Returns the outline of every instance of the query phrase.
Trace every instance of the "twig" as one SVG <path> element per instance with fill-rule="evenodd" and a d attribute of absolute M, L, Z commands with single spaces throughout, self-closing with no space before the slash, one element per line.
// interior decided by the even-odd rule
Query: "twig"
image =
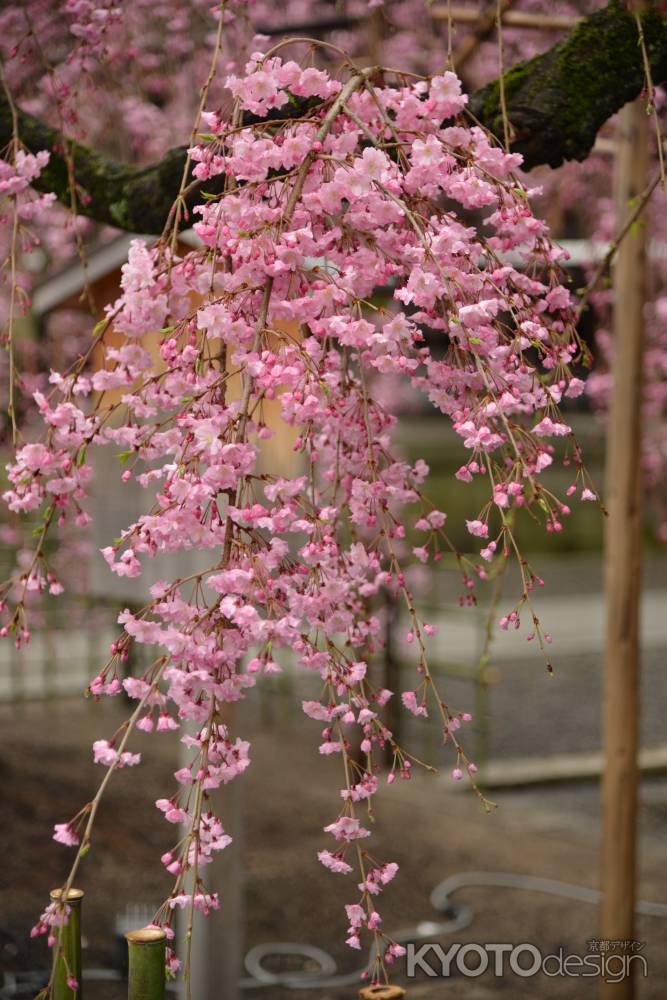
<path fill-rule="evenodd" d="M 225 0 L 219 4 L 219 20 L 212 57 L 207 77 L 200 93 L 200 101 L 193 125 L 178 193 L 176 197 L 167 221 L 163 235 L 165 236 L 171 220 L 173 219 L 173 226 L 171 240 L 172 258 L 175 253 L 182 208 L 184 204 L 183 198 L 191 163 L 191 155 L 190 150 L 194 144 L 211 85 L 215 76 L 218 58 L 221 50 L 224 22 Z"/>
<path fill-rule="evenodd" d="M 654 121 L 657 143 L 661 182 L 664 190 L 666 181 L 663 143 L 655 98 L 655 91 L 642 23 L 639 13 L 635 10 L 634 15 L 638 33 L 645 75 L 648 101 L 647 108 L 647 113 L 652 114 Z"/>
<path fill-rule="evenodd" d="M 510 126 L 508 117 L 505 88 L 504 65 L 504 46 L 502 22 L 503 16 L 504 4 L 507 0 L 497 0 L 496 9 L 496 18 L 498 61 L 499 93 L 499 100 L 503 125 L 503 135 L 505 152 L 509 153 L 510 143 Z"/>
<path fill-rule="evenodd" d="M 19 217 L 17 199 L 17 195 L 12 195 L 13 217 L 9 252 L 10 270 L 10 297 L 7 324 L 7 346 L 9 362 L 9 370 L 8 401 L 7 412 L 10 418 L 12 430 L 12 442 L 16 444 L 17 432 L 14 393 L 16 374 L 14 344 L 14 330 L 17 286 L 16 281 L 16 260 L 18 245 Z M 14 158 L 20 147 L 17 109 L 11 94 L 4 71 L 4 67 L 0 60 L 0 80 L 9 105 L 12 119 L 12 132 L 11 149 Z"/>
<path fill-rule="evenodd" d="M 581 316 L 589 300 L 592 293 L 603 276 L 610 266 L 618 250 L 621 243 L 641 214 L 654 191 L 662 181 L 662 175 L 659 171 L 639 198 L 635 207 L 624 224 L 611 242 L 609 248 L 580 297 L 577 315 L 577 319 Z"/>

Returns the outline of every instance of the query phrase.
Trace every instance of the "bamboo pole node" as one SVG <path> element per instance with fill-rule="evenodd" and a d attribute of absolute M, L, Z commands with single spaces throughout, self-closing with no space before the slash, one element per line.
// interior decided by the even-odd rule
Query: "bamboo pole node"
<path fill-rule="evenodd" d="M 67 893 L 64 898 L 66 903 L 76 903 L 81 901 L 84 895 L 84 891 L 73 887 L 67 891 Z M 63 892 L 62 888 L 57 888 L 50 891 L 50 899 L 53 901 L 61 901 L 63 898 Z"/>
<path fill-rule="evenodd" d="M 360 1000 L 399 1000 L 406 996 L 406 992 L 403 988 L 393 985 L 372 985 L 360 989 Z"/>
<path fill-rule="evenodd" d="M 166 933 L 162 929 L 155 927 L 146 927 L 126 932 L 125 937 L 129 943 L 142 944 L 148 944 L 161 942 L 166 940 Z"/>

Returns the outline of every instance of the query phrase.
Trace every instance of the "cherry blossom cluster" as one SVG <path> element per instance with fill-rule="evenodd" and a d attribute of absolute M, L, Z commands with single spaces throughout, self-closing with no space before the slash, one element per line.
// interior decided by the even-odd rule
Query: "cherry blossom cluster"
<path fill-rule="evenodd" d="M 434 714 L 453 756 L 453 780 L 476 772 L 459 739 L 469 716 L 448 705 L 429 670 L 427 647 L 435 628 L 421 618 L 406 573 L 411 563 L 434 565 L 449 546 L 445 515 L 425 499 L 426 463 L 400 460 L 391 450 L 395 418 L 373 390 L 384 378 L 399 379 L 424 394 L 451 423 L 469 454 L 457 476 L 487 482 L 489 500 L 466 524 L 482 560 L 460 558 L 468 600 L 499 554 L 514 553 L 513 513 L 526 506 L 553 531 L 570 510 L 540 479 L 553 460 L 555 439 L 572 435 L 557 410 L 562 397 L 579 395 L 584 384 L 569 371 L 579 354 L 573 307 L 559 270 L 560 252 L 530 207 L 530 193 L 514 175 L 521 158 L 504 152 L 465 116 L 466 98 L 451 71 L 427 80 L 373 70 L 351 71 L 342 81 L 274 53 L 253 55 L 242 76 L 228 77 L 232 109 L 205 112 L 199 140 L 190 151 L 202 199 L 195 212 L 199 249 L 182 250 L 170 231 L 152 247 L 135 240 L 123 269 L 122 294 L 95 332 L 94 346 L 69 371 L 51 374 L 51 390 L 34 394 L 46 433 L 17 450 L 5 499 L 11 510 L 42 516 L 34 561 L 19 583 L 39 590 L 54 584 L 43 542 L 53 522 L 83 524 L 94 446 L 120 452 L 119 481 L 136 480 L 146 491 L 145 511 L 102 551 L 112 573 L 135 578 L 157 554 L 199 551 L 202 569 L 152 585 L 142 610 L 124 610 L 109 659 L 89 686 L 92 697 L 125 693 L 137 703 L 131 717 L 112 738 L 94 743 L 94 759 L 111 770 L 140 763 L 127 744 L 134 729 L 164 731 L 183 727 L 190 763 L 176 771 L 176 790 L 156 805 L 178 832 L 174 846 L 161 858 L 175 884 L 155 919 L 170 932 L 175 908 L 210 910 L 219 902 L 205 884 L 205 865 L 231 842 L 212 807 L 210 791 L 242 775 L 250 762 L 250 746 L 226 725 L 224 706 L 242 699 L 261 677 L 295 664 L 316 679 L 321 697 L 303 702 L 304 714 L 322 727 L 319 752 L 341 758 L 343 787 L 318 860 L 333 873 L 355 875 L 346 909 L 348 945 L 358 949 L 367 934 L 374 946 L 371 980 L 381 982 L 402 948 L 385 933 L 378 901 L 398 867 L 371 854 L 363 818 L 379 788 L 381 755 L 392 759 L 386 781 L 409 777 L 416 759 L 393 738 L 385 707 L 395 697 L 415 716 Z M 406 605 L 416 679 L 408 691 L 390 691 L 378 684 L 369 665 L 381 644 L 382 602 L 387 596 Z M 79 847 L 68 885 L 89 846 L 97 799 L 56 830 L 56 840 Z M 266 459 L 280 423 L 291 433 L 301 469 L 292 477 Z M 121 680 L 132 644 L 151 646 L 154 658 L 142 675 Z M 3 626 L 19 640 L 27 634 L 25 605 L 20 598 Z M 536 578 L 521 562 L 524 585 L 512 622 L 529 599 Z M 95 371 L 89 362 L 97 345 L 105 359 Z"/>
<path fill-rule="evenodd" d="M 288 33 L 291 26 L 326 22 L 331 47 L 320 50 L 318 59 L 336 59 L 336 46 L 352 54 L 367 53 L 371 37 L 378 62 L 424 72 L 435 72 L 450 41 L 455 54 L 467 46 L 468 26 L 448 23 L 441 9 L 433 21 L 426 17 L 423 0 L 388 0 L 384 3 L 348 2 L 340 19 L 333 18 L 327 0 L 291 0 L 288 20 L 281 6 L 259 0 L 230 0 L 218 6 L 204 0 L 181 4 L 166 0 L 158 6 L 148 0 L 123 5 L 104 0 L 27 0 L 19 4 L 6 4 L 0 14 L 0 46 L 9 88 L 20 105 L 105 152 L 142 162 L 158 157 L 188 134 L 198 92 L 215 42 L 216 24 L 221 20 L 224 27 L 219 65 L 239 70 L 254 38 L 266 31 Z M 540 209 L 556 219 L 566 213 L 586 219 L 607 241 L 614 236 L 609 220 L 607 191 L 610 165 L 603 156 L 593 154 L 588 164 L 568 164 L 555 175 L 539 176 L 545 190 Z M 663 310 L 658 302 L 649 312 L 651 347 L 647 364 L 647 441 L 644 452 L 647 485 L 659 505 L 665 465 Z M 85 220 L 68 218 L 65 208 L 33 198 L 23 207 L 36 227 L 26 246 L 37 239 L 51 267 L 77 253 L 76 231 L 93 228 Z M 525 29 L 503 26 L 503 46 L 507 66 L 546 49 L 558 35 L 553 28 Z M 476 87 L 499 75 L 498 42 L 493 33 L 477 39 L 465 59 L 465 78 Z M 599 374 L 590 383 L 595 405 L 604 413 L 610 380 L 605 373 L 609 344 L 603 329 L 599 342 Z M 19 285 L 28 289 L 38 270 L 34 260 L 19 261 Z M 562 13 L 578 17 L 599 7 L 598 0 L 562 7 Z M 522 0 L 521 10 L 545 13 L 544 0 Z M 659 212 L 650 221 L 658 239 L 663 239 Z M 225 74 L 218 74 L 211 84 L 217 101 Z M 17 382 L 25 365 L 17 350 Z M 664 511 L 659 510 L 659 531 L 665 535 Z M 116 85 L 112 92 L 106 85 L 111 73 Z M 118 149 L 108 138 L 118 136 Z M 74 203 L 81 195 L 73 186 Z M 0 231 L 0 256 L 5 257 Z M 7 291 L 0 286 L 0 300 Z"/>
<path fill-rule="evenodd" d="M 16 263 L 19 252 L 29 252 L 40 242 L 28 226 L 35 219 L 44 218 L 55 201 L 55 195 L 51 193 L 37 195 L 31 184 L 38 178 L 49 162 L 50 155 L 46 150 L 34 155 L 25 150 L 15 135 L 4 155 L 0 160 L 0 229 L 7 241 L 8 256 L 4 263 L 7 270 L 12 271 L 8 297 L 0 303 L 0 316 L 3 326 L 3 346 L 10 346 L 11 330 L 15 318 L 23 310 L 28 299 L 27 292 L 18 279 Z M 16 378 L 13 370 L 11 378 Z"/>

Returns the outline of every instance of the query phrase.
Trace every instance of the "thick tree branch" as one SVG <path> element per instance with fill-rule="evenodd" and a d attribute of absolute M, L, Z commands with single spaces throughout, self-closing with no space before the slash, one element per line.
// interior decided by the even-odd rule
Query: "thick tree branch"
<path fill-rule="evenodd" d="M 627 102 L 638 96 L 646 82 L 636 23 L 621 0 L 614 0 L 605 8 L 582 20 L 567 36 L 546 53 L 509 69 L 503 77 L 514 150 L 523 154 L 526 167 L 547 164 L 555 168 L 567 159 L 585 160 L 603 123 Z M 158 163 L 145 167 L 120 164 L 76 142 L 68 140 L 78 187 L 77 195 L 81 214 L 130 232 L 160 233 L 179 188 L 186 153 L 184 146 L 170 150 Z M 53 191 L 62 202 L 69 204 L 68 176 L 62 135 L 26 112 L 19 112 L 19 133 L 29 151 L 50 150 L 52 159 L 34 186 L 41 191 Z M 667 18 L 651 5 L 641 15 L 653 83 L 667 81 Z M 503 130 L 498 80 L 471 95 L 470 109 L 480 122 L 502 139 Z M 0 147 L 7 145 L 12 135 L 11 113 L 6 98 L 0 95 Z M 207 190 L 215 191 L 214 181 L 207 182 Z M 193 191 L 192 202 L 199 200 Z"/>
<path fill-rule="evenodd" d="M 525 165 L 528 169 L 543 163 L 556 168 L 566 160 L 583 160 L 589 154 L 601 125 L 625 104 L 640 94 L 646 83 L 636 22 L 621 0 L 614 0 L 607 7 L 582 20 L 566 37 L 545 53 L 509 69 L 503 76 L 509 118 L 513 133 L 512 150 L 523 154 Z M 641 16 L 653 79 L 656 84 L 667 80 L 667 17 L 660 13 L 657 4 L 645 8 Z M 471 95 L 470 109 L 482 123 L 502 140 L 503 130 L 498 80 Z"/>
<path fill-rule="evenodd" d="M 119 163 L 77 142 L 63 138 L 61 133 L 28 113 L 18 110 L 18 130 L 21 141 L 32 154 L 47 149 L 51 154 L 49 162 L 33 185 L 40 192 L 53 192 L 65 205 L 70 206 L 69 178 L 65 154 L 65 142 L 69 147 L 77 188 L 77 201 L 80 214 L 127 231 L 146 233 L 160 233 L 173 201 L 178 193 L 186 154 L 185 147 L 178 147 L 168 151 L 158 163 L 145 167 Z M 6 97 L 0 92 L 0 148 L 4 148 L 12 138 L 11 110 Z"/>

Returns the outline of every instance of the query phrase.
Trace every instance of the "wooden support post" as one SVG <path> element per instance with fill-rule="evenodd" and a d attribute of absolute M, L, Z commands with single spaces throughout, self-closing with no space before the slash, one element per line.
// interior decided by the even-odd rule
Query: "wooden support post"
<path fill-rule="evenodd" d="M 147 927 L 128 932 L 125 936 L 128 943 L 128 1000 L 165 1000 L 165 990 L 166 933 L 158 928 Z"/>
<path fill-rule="evenodd" d="M 242 953 L 244 920 L 243 905 L 242 848 L 243 820 L 243 780 L 239 776 L 228 784 L 209 792 L 212 811 L 219 816 L 226 833 L 232 837 L 232 844 L 222 851 L 214 852 L 212 861 L 201 872 L 208 891 L 218 892 L 220 899 L 220 909 L 205 916 L 199 912 L 195 912 L 192 932 L 190 982 L 182 984 L 181 999 L 187 1000 L 239 1000 L 240 992 L 238 984 L 242 971 Z M 189 915 L 187 908 L 177 913 L 177 944 L 182 961 L 185 953 L 185 936 Z M 225 704 L 222 720 L 234 737 L 236 724 L 241 713 L 241 705 Z M 192 756 L 184 748 L 181 763 L 185 766 L 189 765 Z"/>
<path fill-rule="evenodd" d="M 220 852 L 215 853 L 212 861 L 203 871 L 207 889 L 219 893 L 220 909 L 205 916 L 199 912 L 195 913 L 192 934 L 189 992 L 184 982 L 181 997 L 186 1000 L 239 1000 L 240 992 L 238 984 L 242 971 L 243 907 L 241 850 L 242 818 L 242 779 L 237 778 L 211 793 L 212 808 L 221 819 L 226 833 L 233 837 L 233 843 Z M 177 916 L 188 914 L 186 909 Z"/>
<path fill-rule="evenodd" d="M 54 946 L 56 950 L 54 975 L 52 993 L 52 1000 L 81 1000 L 82 995 L 81 978 L 81 906 L 84 893 L 80 889 L 70 888 L 64 901 L 70 908 L 67 924 L 62 928 L 62 936 L 56 932 L 56 942 Z M 60 902 L 62 898 L 62 889 L 51 890 L 50 897 L 53 902 Z M 71 988 L 69 984 L 72 980 L 76 981 L 76 988 Z"/>
<path fill-rule="evenodd" d="M 639 685 L 639 631 L 641 523 L 641 423 L 646 257 L 646 233 L 641 221 L 626 236 L 620 245 L 614 270 L 614 332 L 613 389 L 610 407 L 607 446 L 606 500 L 609 511 L 605 544 L 606 628 L 603 707 L 604 770 L 602 787 L 601 904 L 600 934 L 604 940 L 633 940 L 634 928 L 637 835 Z M 619 116 L 615 192 L 619 226 L 624 222 L 647 184 L 649 120 L 641 100 L 625 106 Z M 600 982 L 600 1000 L 632 1000 L 635 993 L 631 976 L 613 983 Z"/>

